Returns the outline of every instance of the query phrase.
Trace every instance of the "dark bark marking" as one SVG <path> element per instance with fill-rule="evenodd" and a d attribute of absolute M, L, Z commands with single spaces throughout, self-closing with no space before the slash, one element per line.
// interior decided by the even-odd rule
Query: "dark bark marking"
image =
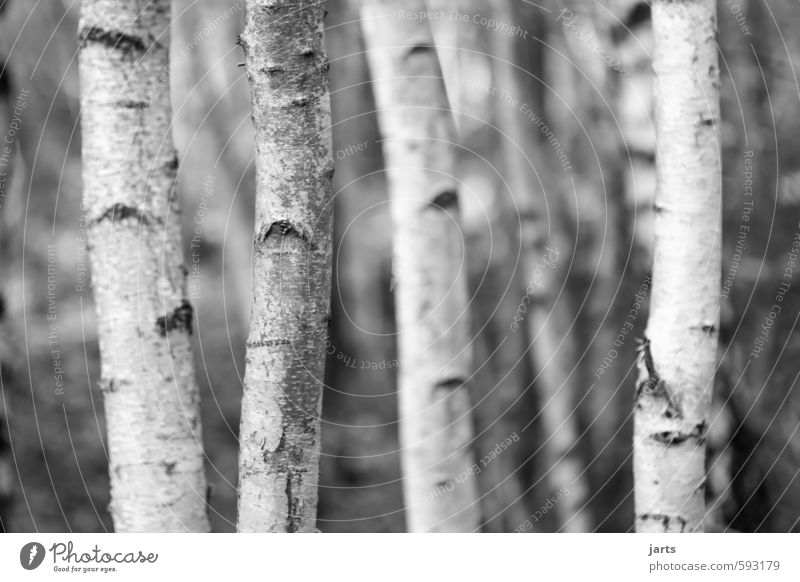
<path fill-rule="evenodd" d="M 322 171 L 322 175 L 324 179 L 328 180 L 332 180 L 335 174 L 335 166 L 332 160 L 327 165 Z"/>
<path fill-rule="evenodd" d="M 98 381 L 98 387 L 103 394 L 113 393 L 117 392 L 119 387 L 116 381 L 112 378 L 110 379 L 102 379 Z"/>
<path fill-rule="evenodd" d="M 260 340 L 252 342 L 247 342 L 246 347 L 250 348 L 257 347 L 270 347 L 287 345 L 291 345 L 291 341 L 287 339 L 271 339 L 267 340 Z"/>
<path fill-rule="evenodd" d="M 168 160 L 168 161 L 166 165 L 167 169 L 173 171 L 177 171 L 177 170 L 179 166 L 179 160 L 177 154 Z"/>
<path fill-rule="evenodd" d="M 260 69 L 260 72 L 273 76 L 286 72 L 286 68 L 282 66 L 278 65 L 269 65 L 264 68 Z"/>
<path fill-rule="evenodd" d="M 116 203 L 94 220 L 95 223 L 99 223 L 105 220 L 111 220 L 111 222 L 133 218 L 144 224 L 151 224 L 151 218 L 145 213 L 141 211 L 136 207 L 128 206 L 123 203 Z"/>
<path fill-rule="evenodd" d="M 306 95 L 299 95 L 291 99 L 290 104 L 295 107 L 307 107 L 317 102 L 318 98 L 312 95 L 304 94 Z"/>
<path fill-rule="evenodd" d="M 428 55 L 435 50 L 434 45 L 430 44 L 418 44 L 408 49 L 405 55 L 405 59 L 409 60 L 416 57 L 418 55 Z"/>
<path fill-rule="evenodd" d="M 707 425 L 705 421 L 700 421 L 690 432 L 672 431 L 665 431 L 650 434 L 650 438 L 667 446 L 678 445 L 691 440 L 695 441 L 697 445 L 703 444 L 706 439 Z"/>
<path fill-rule="evenodd" d="M 177 466 L 177 461 L 173 461 L 169 462 L 165 461 L 161 464 L 163 464 L 166 474 L 169 476 L 173 475 Z"/>
<path fill-rule="evenodd" d="M 287 521 L 286 525 L 287 533 L 295 533 L 300 529 L 301 517 L 298 512 L 300 503 L 300 500 L 295 497 L 293 490 L 293 476 L 291 472 L 286 477 L 286 487 L 285 491 L 287 499 Z"/>
<path fill-rule="evenodd" d="M 137 36 L 117 31 L 112 31 L 97 27 L 91 27 L 87 30 L 83 30 L 79 38 L 81 47 L 89 43 L 97 43 L 111 49 L 119 50 L 124 53 L 133 53 L 131 52 L 143 53 L 147 50 L 147 46 L 144 40 Z"/>
<path fill-rule="evenodd" d="M 445 211 L 457 208 L 459 201 L 457 191 L 454 189 L 446 189 L 436 195 L 430 203 L 430 207 L 434 209 Z"/>
<path fill-rule="evenodd" d="M 115 103 L 117 107 L 142 111 L 148 108 L 149 104 L 145 101 L 127 100 L 120 100 Z"/>
<path fill-rule="evenodd" d="M 306 232 L 302 225 L 296 224 L 284 219 L 276 221 L 262 227 L 257 236 L 258 242 L 265 242 L 271 236 L 277 234 L 283 237 L 295 237 L 312 246 L 310 234 Z"/>
<path fill-rule="evenodd" d="M 189 300 L 183 299 L 180 306 L 175 309 L 171 314 L 164 316 L 158 317 L 156 321 L 156 326 L 160 336 L 165 337 L 167 333 L 174 330 L 181 331 L 186 331 L 190 336 L 192 333 L 193 308 Z"/>
<path fill-rule="evenodd" d="M 680 516 L 671 516 L 664 514 L 650 514 L 646 513 L 638 516 L 638 519 L 643 521 L 652 520 L 661 522 L 665 532 L 669 531 L 670 524 L 674 519 L 680 526 L 680 532 L 684 533 L 687 522 L 685 519 Z"/>
<path fill-rule="evenodd" d="M 436 382 L 434 386 L 434 390 L 441 389 L 448 391 L 453 391 L 462 386 L 466 385 L 466 379 L 458 377 L 449 378 Z"/>
<path fill-rule="evenodd" d="M 666 406 L 663 413 L 666 418 L 683 418 L 682 411 L 676 397 L 672 393 L 655 368 L 650 347 L 650 342 L 648 338 L 644 337 L 638 341 L 637 349 L 640 362 L 644 364 L 647 373 L 647 377 L 639 381 L 637 385 L 635 401 L 636 399 L 637 405 L 642 395 L 648 395 L 654 398 L 663 398 L 666 402 Z"/>

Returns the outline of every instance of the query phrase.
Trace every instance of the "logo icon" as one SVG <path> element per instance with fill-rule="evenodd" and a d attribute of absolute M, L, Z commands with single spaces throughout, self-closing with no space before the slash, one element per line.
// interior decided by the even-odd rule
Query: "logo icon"
<path fill-rule="evenodd" d="M 46 552 L 44 547 L 42 544 L 35 542 L 30 542 L 23 546 L 20 552 L 20 562 L 23 568 L 27 570 L 33 570 L 40 566 L 45 558 Z"/>

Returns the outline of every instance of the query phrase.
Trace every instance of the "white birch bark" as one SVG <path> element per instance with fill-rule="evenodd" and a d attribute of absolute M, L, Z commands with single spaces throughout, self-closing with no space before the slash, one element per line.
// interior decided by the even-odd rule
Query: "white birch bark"
<path fill-rule="evenodd" d="M 655 212 L 653 287 L 646 337 L 641 348 L 634 420 L 634 467 L 636 530 L 640 532 L 702 532 L 705 509 L 705 446 L 718 339 L 721 256 L 721 186 L 719 141 L 719 74 L 717 48 L 715 41 L 716 11 L 714 0 L 671 1 L 657 0 L 652 4 L 655 44 L 653 65 L 656 77 L 657 185 Z"/>
<path fill-rule="evenodd" d="M 195 382 L 190 342 L 193 309 L 186 298 L 186 269 L 182 263 L 178 205 L 174 190 L 178 162 L 170 131 L 171 115 L 169 86 L 157 80 L 168 65 L 170 0 L 139 1 L 84 0 L 81 16 L 79 57 L 84 191 L 90 245 L 89 252 L 97 314 L 110 463 L 112 517 L 117 532 L 208 531 L 198 389 Z"/>
<path fill-rule="evenodd" d="M 485 12 L 485 0 L 427 0 L 427 6 L 445 17 L 431 20 L 431 25 L 450 106 L 456 126 L 460 146 L 457 150 L 456 173 L 462 181 L 462 190 L 471 189 L 474 212 L 481 213 L 486 219 L 470 225 L 463 215 L 469 211 L 469 202 L 462 207 L 462 224 L 468 241 L 469 271 L 476 283 L 471 308 L 475 311 L 492 316 L 488 322 L 473 317 L 474 361 L 482 363 L 470 384 L 473 402 L 478 403 L 473 412 L 476 437 L 472 447 L 476 458 L 481 458 L 507 437 L 519 431 L 527 422 L 519 417 L 517 410 L 522 408 L 522 388 L 526 384 L 524 358 L 524 334 L 507 335 L 519 301 L 518 287 L 506 283 L 516 277 L 513 253 L 492 253 L 495 247 L 518 249 L 517 216 L 512 211 L 505 184 L 497 177 L 487 186 L 487 162 L 496 165 L 503 155 L 494 132 L 497 99 L 482 88 L 492 86 L 492 59 L 488 49 L 488 37 L 495 34 L 479 24 L 453 15 L 473 15 Z M 514 530 L 530 516 L 531 511 L 526 508 L 521 463 L 527 454 L 522 443 L 482 468 L 478 478 L 481 508 L 484 516 L 483 531 L 488 533 Z M 479 209 L 486 199 L 492 206 L 486 214 Z"/>
<path fill-rule="evenodd" d="M 399 356 L 403 364 L 399 371 L 400 436 L 408 528 L 412 532 L 443 531 L 474 531 L 480 527 L 480 513 L 470 445 L 472 438 L 471 406 L 467 384 L 473 370 L 463 240 L 459 225 L 458 194 L 454 171 L 454 127 L 429 24 L 402 17 L 403 12 L 426 9 L 423 0 L 367 0 L 362 6 L 362 23 L 375 92 L 388 176 L 393 224 L 394 264 Z"/>
<path fill-rule="evenodd" d="M 239 532 L 306 532 L 315 530 L 320 442 L 320 419 L 325 357 L 324 343 L 328 328 L 332 249 L 332 186 L 333 166 L 330 127 L 330 102 L 327 77 L 328 64 L 324 41 L 324 5 L 314 0 L 247 0 L 243 41 L 251 93 L 256 144 L 256 210 L 253 270 L 253 309 L 248 341 L 240 439 Z"/>

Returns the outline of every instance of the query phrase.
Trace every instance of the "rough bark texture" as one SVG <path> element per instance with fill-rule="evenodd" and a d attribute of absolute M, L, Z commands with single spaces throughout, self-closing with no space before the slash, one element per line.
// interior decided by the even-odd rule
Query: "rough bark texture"
<path fill-rule="evenodd" d="M 256 213 L 253 270 L 253 311 L 247 347 L 245 380 L 240 436 L 239 532 L 303 532 L 315 529 L 320 442 L 320 418 L 325 359 L 323 343 L 327 335 L 332 257 L 332 185 L 333 167 L 330 127 L 330 102 L 327 77 L 328 64 L 324 42 L 324 5 L 315 1 L 249 0 L 246 5 L 245 28 L 241 40 L 245 50 L 256 137 Z"/>
<path fill-rule="evenodd" d="M 117 532 L 209 531 L 199 409 L 190 344 L 192 308 L 186 299 L 178 210 L 174 189 L 178 163 L 170 132 L 171 111 L 168 85 L 157 80 L 168 65 L 170 0 L 85 0 L 81 12 L 79 65 L 81 85 L 84 202 L 89 223 L 90 257 L 98 321 L 104 399 L 107 418 L 112 500 L 110 508 Z"/>
<path fill-rule="evenodd" d="M 714 0 L 675 1 L 657 0 L 652 8 L 655 43 L 653 66 L 656 76 L 657 185 L 652 298 L 646 338 L 641 345 L 634 420 L 634 464 L 636 531 L 643 532 L 702 532 L 705 510 L 705 449 L 718 340 L 721 256 L 721 202 L 720 151 L 717 134 L 719 119 L 719 74 L 717 48 L 715 43 L 716 11 Z"/>
<path fill-rule="evenodd" d="M 454 177 L 454 129 L 429 24 L 401 17 L 403 11 L 425 10 L 424 1 L 368 0 L 362 8 L 362 22 L 374 87 L 388 175 L 394 233 L 394 262 L 399 358 L 404 364 L 399 371 L 400 435 L 408 525 L 409 531 L 473 531 L 479 527 L 480 518 L 475 477 L 469 473 L 473 466 L 471 407 L 468 388 L 472 367 L 464 243 L 460 229 L 457 183 Z"/>

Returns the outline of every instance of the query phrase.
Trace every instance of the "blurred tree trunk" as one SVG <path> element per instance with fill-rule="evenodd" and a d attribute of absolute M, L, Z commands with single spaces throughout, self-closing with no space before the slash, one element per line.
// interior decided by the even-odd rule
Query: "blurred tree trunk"
<path fill-rule="evenodd" d="M 797 383 L 800 372 L 800 334 L 797 329 L 800 303 L 796 257 L 800 243 L 800 156 L 800 122 L 797 86 L 794 72 L 800 57 L 800 30 L 796 3 L 785 0 L 767 3 L 751 0 L 732 5 L 720 4 L 720 38 L 730 79 L 723 94 L 723 117 L 727 124 L 727 163 L 725 201 L 728 206 L 725 218 L 726 251 L 723 266 L 723 339 L 731 344 L 723 356 L 730 387 L 728 403 L 733 415 L 732 464 L 732 499 L 725 518 L 736 529 L 748 532 L 800 532 L 800 447 L 799 430 L 800 393 Z"/>
<path fill-rule="evenodd" d="M 454 172 L 454 127 L 429 24 L 402 17 L 403 12 L 427 9 L 423 0 L 366 0 L 362 9 L 362 23 L 379 116 L 388 175 L 393 225 L 394 268 L 400 367 L 399 374 L 400 438 L 409 531 L 474 531 L 480 527 L 480 512 L 473 470 L 471 405 L 468 388 L 473 368 L 463 243 L 459 217 L 459 197 Z"/>
<path fill-rule="evenodd" d="M 15 264 L 13 249 L 18 249 L 17 230 L 14 226 L 20 224 L 18 217 L 9 216 L 7 200 L 12 177 L 12 159 L 4 157 L 0 165 L 0 264 L 6 274 L 13 273 Z M 0 401 L 0 534 L 9 531 L 8 521 L 11 505 L 14 478 L 9 440 L 9 429 L 4 417 L 6 413 L 4 396 Z M 8 322 L 9 292 L 9 276 L 5 275 L 0 290 L 0 396 L 8 388 L 7 384 L 10 377 L 10 367 L 16 359 L 12 352 L 11 327 Z M 4 42 L 0 52 L 0 128 L 8 128 L 11 117 L 12 87 L 7 48 Z M 2 1 L 0 5 L 0 23 L 3 23 L 4 12 L 8 9 L 8 2 Z M 2 29 L 3 37 L 7 37 L 5 25 Z"/>
<path fill-rule="evenodd" d="M 520 297 L 516 260 L 519 241 L 516 215 L 509 211 L 514 207 L 497 166 L 502 166 L 496 122 L 497 98 L 484 89 L 494 84 L 489 36 L 497 35 L 474 22 L 447 16 L 431 23 L 450 105 L 457 128 L 459 146 L 456 151 L 456 172 L 467 195 L 462 197 L 462 224 L 465 234 L 469 289 L 472 296 L 472 328 L 475 341 L 475 362 L 479 362 L 471 388 L 476 435 L 473 447 L 477 459 L 490 455 L 497 445 L 509 436 L 527 437 L 481 469 L 478 477 L 484 521 L 483 530 L 487 532 L 513 531 L 533 513 L 525 507 L 524 465 L 530 452 L 533 431 L 521 432 L 528 421 L 523 389 L 529 376 L 524 356 L 524 334 L 510 334 L 510 328 Z M 479 14 L 484 8 L 484 0 L 434 0 L 427 3 L 432 10 L 465 15 Z"/>
<path fill-rule="evenodd" d="M 248 342 L 240 434 L 239 532 L 302 532 L 315 530 L 319 464 L 321 403 L 325 361 L 324 343 L 328 328 L 332 249 L 332 184 L 333 166 L 330 126 L 330 103 L 327 75 L 328 65 L 324 41 L 324 5 L 313 1 L 249 0 L 246 5 L 245 28 L 242 38 L 251 93 L 256 144 L 256 210 L 253 285 L 253 309 Z"/>
<path fill-rule="evenodd" d="M 719 73 L 716 41 L 716 8 L 714 0 L 703 0 L 689 3 L 658 0 L 651 5 L 655 43 L 653 64 L 657 84 L 656 115 L 658 180 L 655 209 L 653 288 L 646 337 L 641 347 L 634 419 L 634 467 L 636 530 L 640 532 L 703 532 L 705 508 L 705 451 L 717 351 L 720 299 L 721 243 L 720 147 L 717 134 L 719 126 Z"/>
<path fill-rule="evenodd" d="M 547 170 L 536 125 L 520 111 L 521 103 L 533 104 L 532 110 L 542 115 L 541 103 L 532 102 L 537 93 L 529 94 L 525 87 L 533 82 L 525 78 L 527 69 L 520 60 L 511 36 L 497 34 L 493 37 L 497 88 L 517 101 L 502 101 L 498 106 L 498 125 L 503 133 L 502 142 L 507 180 L 518 214 L 513 217 L 518 224 L 522 266 L 519 286 L 521 297 L 514 326 L 527 335 L 529 345 L 526 351 L 535 374 L 544 440 L 542 444 L 547 464 L 546 478 L 552 491 L 565 490 L 570 492 L 554 509 L 556 530 L 570 532 L 590 532 L 593 524 L 586 505 L 590 491 L 582 468 L 583 464 L 576 446 L 580 434 L 576 411 L 579 380 L 576 370 L 578 353 L 574 335 L 575 311 L 564 285 L 568 267 L 567 259 L 571 245 L 562 221 L 566 196 L 571 195 L 565 186 L 570 181 Z M 502 22 L 519 22 L 519 17 L 505 0 L 494 0 L 493 5 L 496 20 Z M 556 193 L 546 199 L 547 188 Z M 532 71 L 533 75 L 541 76 L 542 71 Z"/>
<path fill-rule="evenodd" d="M 143 7 L 137 1 L 85 0 L 81 12 L 79 65 L 81 78 L 84 202 L 89 222 L 90 257 L 97 310 L 111 477 L 111 511 L 117 532 L 209 531 L 198 398 L 189 337 L 192 332 L 192 308 L 186 297 L 186 269 L 183 264 L 179 225 L 179 211 L 174 190 L 178 162 L 170 132 L 171 114 L 169 85 L 157 79 L 168 66 L 170 0 L 156 0 Z"/>

